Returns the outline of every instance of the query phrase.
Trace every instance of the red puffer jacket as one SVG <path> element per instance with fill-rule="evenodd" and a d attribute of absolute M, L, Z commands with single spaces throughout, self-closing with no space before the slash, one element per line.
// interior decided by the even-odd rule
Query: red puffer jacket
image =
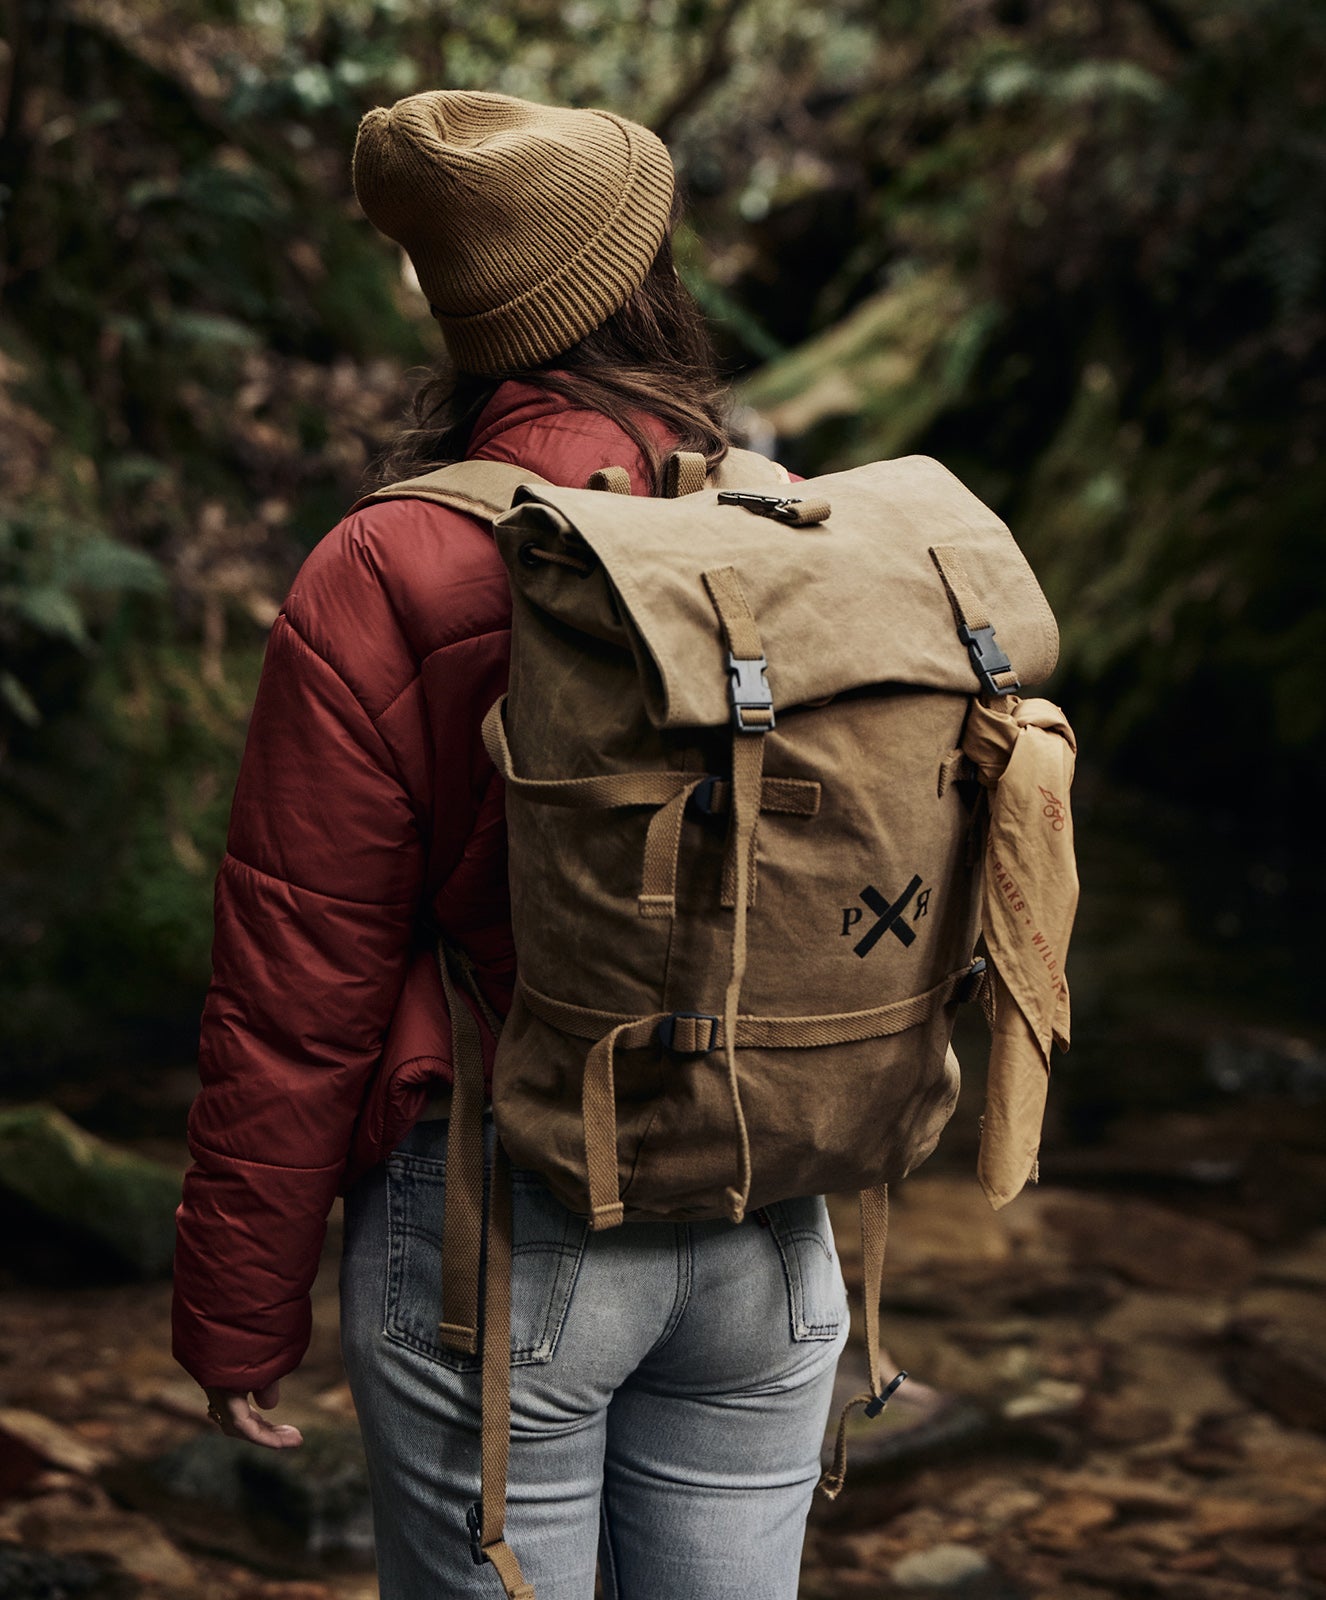
<path fill-rule="evenodd" d="M 174 1352 L 200 1384 L 251 1391 L 297 1367 L 311 1331 L 309 1294 L 334 1196 L 391 1150 L 420 1113 L 429 1080 L 450 1078 L 449 1025 L 426 916 L 472 955 L 489 1002 L 505 1014 L 514 976 L 501 785 L 479 738 L 482 717 L 507 686 L 510 610 L 507 576 L 487 530 L 475 520 L 422 501 L 379 502 L 347 517 L 318 544 L 297 574 L 270 637 L 234 800 L 226 853 L 216 883 L 213 976 L 202 1020 L 199 1092 L 188 1123 L 193 1164 L 185 1179 L 175 1262 Z M 579 486 L 600 466 L 625 465 L 636 493 L 648 493 L 640 454 L 616 424 L 528 387 L 509 382 L 498 391 L 475 431 L 471 455 L 518 464 L 558 485 Z"/>

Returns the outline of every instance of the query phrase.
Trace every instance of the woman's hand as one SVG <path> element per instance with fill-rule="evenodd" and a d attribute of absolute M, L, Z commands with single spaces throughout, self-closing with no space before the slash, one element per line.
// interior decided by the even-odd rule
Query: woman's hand
<path fill-rule="evenodd" d="M 272 1449 L 296 1448 L 303 1443 L 301 1432 L 292 1424 L 274 1424 L 259 1416 L 249 1403 L 248 1392 L 209 1387 L 206 1391 L 208 1402 L 208 1415 L 227 1436 L 245 1439 L 256 1445 Z M 252 1392 L 253 1402 L 263 1410 L 270 1411 L 279 1404 L 279 1382 L 272 1383 Z"/>

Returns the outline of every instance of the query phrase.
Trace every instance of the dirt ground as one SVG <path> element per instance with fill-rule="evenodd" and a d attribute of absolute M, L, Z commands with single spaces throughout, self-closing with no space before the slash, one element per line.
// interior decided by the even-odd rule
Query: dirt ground
<path fill-rule="evenodd" d="M 1279 1097 L 1121 1123 L 1107 1144 L 1060 1152 L 1055 1178 L 993 1215 L 970 1172 L 952 1159 L 916 1175 L 897 1192 L 886 1273 L 883 1327 L 892 1358 L 914 1375 L 884 1417 L 854 1428 L 848 1488 L 835 1504 L 818 1500 L 807 1531 L 802 1600 L 950 1593 L 1001 1600 L 1326 1598 L 1326 1144 L 1320 1112 Z M 240 1485 L 203 1415 L 197 1390 L 168 1357 L 169 1285 L 79 1289 L 0 1288 L 0 1596 L 155 1596 L 165 1600 L 369 1600 L 376 1594 L 350 1403 L 336 1351 L 335 1229 L 317 1288 L 315 1337 L 306 1363 L 285 1385 L 281 1414 L 321 1441 L 296 1476 Z M 845 1200 L 834 1204 L 844 1268 L 853 1285 L 859 1270 L 853 1209 Z M 843 1398 L 862 1387 L 862 1350 L 854 1342 L 839 1370 Z"/>

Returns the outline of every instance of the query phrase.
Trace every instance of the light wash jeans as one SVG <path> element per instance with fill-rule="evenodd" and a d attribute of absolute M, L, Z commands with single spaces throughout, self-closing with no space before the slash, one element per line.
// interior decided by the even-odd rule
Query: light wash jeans
<path fill-rule="evenodd" d="M 844 1286 L 822 1198 L 773 1205 L 742 1223 L 633 1223 L 598 1234 L 562 1206 L 534 1173 L 516 1171 L 513 1203 L 512 1438 L 506 1536 L 541 1600 L 592 1600 L 597 1557 L 609 1600 L 795 1600 L 805 1522 L 817 1477 L 836 1364 L 849 1327 Z M 496 1570 L 472 1562 L 464 1514 L 479 1495 L 479 1376 L 477 1359 L 453 1354 L 437 1345 L 446 1123 L 424 1122 L 348 1195 L 341 1287 L 343 1352 L 368 1455 L 382 1600 L 503 1600 Z"/>

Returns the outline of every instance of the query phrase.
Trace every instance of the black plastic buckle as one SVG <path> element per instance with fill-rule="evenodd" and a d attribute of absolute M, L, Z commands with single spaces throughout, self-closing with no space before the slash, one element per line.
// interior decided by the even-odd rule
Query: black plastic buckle
<path fill-rule="evenodd" d="M 715 815 L 715 788 L 722 780 L 718 775 L 709 775 L 697 785 L 691 796 L 691 803 L 695 810 L 705 815 Z"/>
<path fill-rule="evenodd" d="M 728 654 L 728 670 L 730 675 L 729 694 L 733 709 L 733 721 L 737 731 L 765 733 L 775 726 L 773 699 L 766 677 L 767 661 L 765 657 L 753 658 L 738 658 Z M 746 722 L 746 714 L 753 711 L 768 711 L 768 721 Z"/>
<path fill-rule="evenodd" d="M 960 980 L 954 992 L 954 1003 L 965 1004 L 975 999 L 985 978 L 987 970 L 987 960 L 978 957 L 972 963 L 970 967 Z"/>
<path fill-rule="evenodd" d="M 676 1025 L 679 1020 L 688 1020 L 696 1022 L 708 1022 L 710 1026 L 707 1042 L 690 1050 L 680 1051 L 679 1053 L 697 1054 L 706 1053 L 714 1049 L 719 1023 L 719 1017 L 709 1014 L 681 1011 L 671 1013 L 660 1022 L 656 1030 L 657 1037 L 666 1049 L 677 1051 L 678 1047 L 675 1043 Z"/>
<path fill-rule="evenodd" d="M 973 630 L 964 623 L 958 626 L 959 639 L 967 646 L 973 666 L 986 694 L 1003 695 L 1014 693 L 1021 687 L 1015 674 L 1012 684 L 1001 687 L 994 682 L 995 675 L 1011 671 L 1011 662 L 996 641 L 993 625 Z"/>
<path fill-rule="evenodd" d="M 466 1514 L 466 1523 L 469 1531 L 470 1551 L 474 1565 L 482 1566 L 490 1559 L 482 1546 L 482 1501 L 475 1501 L 468 1508 Z"/>
<path fill-rule="evenodd" d="M 864 1407 L 864 1415 L 868 1418 L 874 1418 L 882 1412 L 895 1392 L 908 1377 L 908 1373 L 904 1371 L 899 1371 L 879 1396 L 874 1396 Z"/>
<path fill-rule="evenodd" d="M 745 491 L 720 491 L 717 498 L 720 505 L 734 505 L 742 507 L 755 514 L 786 522 L 794 521 L 797 513 L 790 508 L 802 504 L 800 497 L 777 496 Z"/>

